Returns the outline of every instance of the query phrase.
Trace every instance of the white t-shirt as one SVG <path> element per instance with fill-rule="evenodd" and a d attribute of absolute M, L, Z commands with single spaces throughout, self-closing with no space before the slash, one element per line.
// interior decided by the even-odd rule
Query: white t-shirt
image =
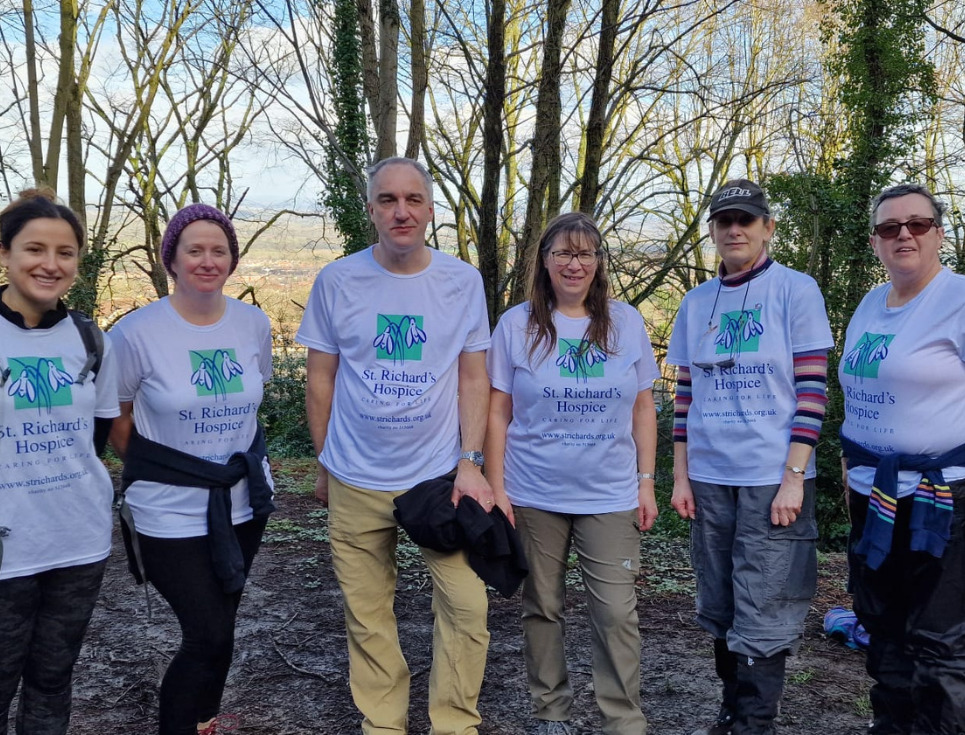
<path fill-rule="evenodd" d="M 866 294 L 848 325 L 843 356 L 839 366 L 839 380 L 845 397 L 845 419 L 842 426 L 843 435 L 880 455 L 893 453 L 939 455 L 965 442 L 965 277 L 944 269 L 915 298 L 898 308 L 885 305 L 892 284 L 881 285 Z M 870 494 L 875 469 L 862 467 L 849 470 L 849 486 L 862 494 Z M 921 479 L 921 474 L 905 470 L 899 474 L 899 497 L 911 495 Z M 963 466 L 944 469 L 945 480 L 965 479 Z"/>
<path fill-rule="evenodd" d="M 0 317 L 0 370 L 11 370 L 0 392 L 0 525 L 11 529 L 4 539 L 0 579 L 26 576 L 53 569 L 92 563 L 108 557 L 111 543 L 113 486 L 107 470 L 96 455 L 93 442 L 94 418 L 113 418 L 119 415 L 116 386 L 117 373 L 114 355 L 105 339 L 105 349 L 99 374 L 80 385 L 74 383 L 88 356 L 76 325 L 69 316 L 49 328 L 25 330 Z"/>
<path fill-rule="evenodd" d="M 256 433 L 257 414 L 272 367 L 270 321 L 259 308 L 228 297 L 223 317 L 213 325 L 199 326 L 187 322 L 175 310 L 167 297 L 141 308 L 121 320 L 109 333 L 118 354 L 120 402 L 134 401 L 134 420 L 138 433 L 145 438 L 213 462 L 224 463 L 235 453 L 247 451 Z M 138 480 L 125 492 L 138 532 L 154 537 L 171 539 L 207 535 L 208 489 L 180 487 Z M 235 525 L 252 519 L 246 478 L 231 487 L 232 521 Z M 269 469 L 265 461 L 266 476 L 271 484 Z"/>
<path fill-rule="evenodd" d="M 504 464 L 505 489 L 513 504 L 561 513 L 592 514 L 630 510 L 638 507 L 637 454 L 632 435 L 632 411 L 638 392 L 650 389 L 659 374 L 642 316 L 626 303 L 609 302 L 616 339 L 616 351 L 605 355 L 598 347 L 582 345 L 590 318 L 569 318 L 555 311 L 553 315 L 558 341 L 548 356 L 540 350 L 530 359 L 528 331 L 529 303 L 523 303 L 504 313 L 497 326 L 487 361 L 493 387 L 512 396 L 514 414 L 508 428 Z"/>
<path fill-rule="evenodd" d="M 485 351 L 491 342 L 482 280 L 475 267 L 433 249 L 429 266 L 418 273 L 405 275 L 390 272 L 377 263 L 370 248 L 325 266 L 315 280 L 296 340 L 311 349 L 340 356 L 326 441 L 319 460 L 339 481 L 369 489 L 395 492 L 454 469 L 460 452 L 458 405 L 458 362 L 461 352 Z"/>
<path fill-rule="evenodd" d="M 774 262 L 764 273 L 742 285 L 727 287 L 717 277 L 688 292 L 683 299 L 668 347 L 667 363 L 691 369 L 693 399 L 687 418 L 687 453 L 690 478 L 714 484 L 755 486 L 779 484 L 782 480 L 797 402 L 793 365 L 793 354 L 832 348 L 833 342 L 822 296 L 814 279 Z M 813 452 L 805 472 L 808 478 L 816 476 Z M 718 365 L 730 359 L 736 362 L 731 368 Z"/>

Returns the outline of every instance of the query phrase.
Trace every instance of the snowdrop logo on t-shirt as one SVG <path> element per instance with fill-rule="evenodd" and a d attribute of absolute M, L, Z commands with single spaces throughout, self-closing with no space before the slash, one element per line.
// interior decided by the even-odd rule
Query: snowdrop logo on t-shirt
<path fill-rule="evenodd" d="M 60 357 L 12 357 L 8 363 L 9 372 L 6 393 L 13 398 L 14 410 L 31 410 L 40 415 L 51 414 L 53 409 L 73 406 L 72 388 L 75 379 L 64 367 Z M 67 452 L 75 451 L 76 433 L 89 431 L 90 422 L 82 416 L 65 416 L 62 412 L 53 417 L 29 418 L 10 424 L 0 424 L 0 439 L 11 439 L 16 455 L 33 457 L 30 462 L 47 465 L 63 462 Z M 78 477 L 62 477 L 58 475 L 52 485 L 37 481 L 42 490 L 59 489 L 67 481 Z"/>
<path fill-rule="evenodd" d="M 9 360 L 11 382 L 7 390 L 7 394 L 14 397 L 14 409 L 35 409 L 39 412 L 44 409 L 49 413 L 54 406 L 72 406 L 71 386 L 74 382 L 73 376 L 64 370 L 61 358 L 33 357 L 20 357 Z"/>
<path fill-rule="evenodd" d="M 580 381 L 586 382 L 589 378 L 604 378 L 604 364 L 607 359 L 606 354 L 595 345 L 584 339 L 576 340 L 559 338 L 558 343 L 559 356 L 555 364 L 560 367 L 560 377 L 573 377 Z"/>
<path fill-rule="evenodd" d="M 248 416 L 257 413 L 258 403 L 254 401 L 238 402 L 228 400 L 229 394 L 244 393 L 243 375 L 245 369 L 238 363 L 235 348 L 219 348 L 210 350 L 189 350 L 191 372 L 190 383 L 195 387 L 197 396 L 213 398 L 212 405 L 205 405 L 197 408 L 183 409 L 178 412 L 180 421 L 187 422 L 193 429 L 195 445 L 202 444 L 208 445 L 227 441 L 245 426 Z M 217 454 L 200 455 L 212 461 L 222 461 L 228 457 Z"/>
<path fill-rule="evenodd" d="M 889 390 L 878 390 L 873 386 L 862 387 L 845 385 L 845 410 L 847 418 L 856 429 L 878 433 L 894 433 L 893 429 L 886 428 L 889 424 L 879 425 L 882 409 L 897 404 L 897 396 Z M 889 355 L 889 347 L 895 335 L 865 332 L 852 349 L 845 355 L 842 370 L 844 374 L 854 376 L 861 384 L 866 379 L 877 380 L 880 366 Z M 893 451 L 890 445 L 869 445 L 877 451 L 888 453 Z"/>
<path fill-rule="evenodd" d="M 559 369 L 559 382 L 554 375 L 552 384 L 544 385 L 542 391 L 546 413 L 543 418 L 548 428 L 540 433 L 543 440 L 557 440 L 563 446 L 592 447 L 602 442 L 615 440 L 616 435 L 610 425 L 616 420 L 609 417 L 608 412 L 622 397 L 622 389 L 611 381 L 590 383 L 604 378 L 608 354 L 588 340 L 559 338 L 555 364 Z"/>
<path fill-rule="evenodd" d="M 860 378 L 877 378 L 880 364 L 887 358 L 890 345 L 894 338 L 893 334 L 888 335 L 865 332 L 854 347 L 845 355 L 843 373 Z"/>
<path fill-rule="evenodd" d="M 416 413 L 410 410 L 428 403 L 427 390 L 438 381 L 436 375 L 430 370 L 414 367 L 410 364 L 423 361 L 423 346 L 431 339 L 424 328 L 424 316 L 408 314 L 377 314 L 376 335 L 371 345 L 375 348 L 375 362 L 361 371 L 361 376 L 371 392 L 370 396 L 361 398 L 361 403 L 378 408 L 376 412 L 360 411 L 360 417 L 377 425 L 380 430 L 411 429 L 417 424 L 432 418 L 431 410 Z"/>
<path fill-rule="evenodd" d="M 214 396 L 216 400 L 220 398 L 224 398 L 230 393 L 243 392 L 244 388 L 241 376 L 245 373 L 242 367 L 236 360 L 235 349 L 222 348 L 213 350 L 190 350 L 191 371 L 191 384 L 196 386 L 197 396 Z"/>
<path fill-rule="evenodd" d="M 716 346 L 716 354 L 726 354 L 734 356 L 749 352 L 758 352 L 760 336 L 764 334 L 764 328 L 760 320 L 761 305 L 751 309 L 721 313 L 720 332 L 714 342 Z"/>
<path fill-rule="evenodd" d="M 423 328 L 423 317 L 419 315 L 392 315 L 378 314 L 377 319 L 377 335 L 372 344 L 376 349 L 376 358 L 382 360 L 391 359 L 394 363 L 403 364 L 407 361 L 422 361 L 422 345 L 427 342 L 427 336 Z"/>
<path fill-rule="evenodd" d="M 699 342 L 694 363 L 704 378 L 713 380 L 706 385 L 714 392 L 703 399 L 701 409 L 704 421 L 725 425 L 752 424 L 777 414 L 775 393 L 769 383 L 769 376 L 773 376 L 779 368 L 759 354 L 755 360 L 752 356 L 762 351 L 762 339 L 766 331 L 762 318 L 763 305 L 758 303 L 751 307 L 722 313 L 719 324 L 708 330 L 707 337 L 717 332 L 713 342 L 713 354 L 703 354 L 700 348 L 704 338 Z"/>

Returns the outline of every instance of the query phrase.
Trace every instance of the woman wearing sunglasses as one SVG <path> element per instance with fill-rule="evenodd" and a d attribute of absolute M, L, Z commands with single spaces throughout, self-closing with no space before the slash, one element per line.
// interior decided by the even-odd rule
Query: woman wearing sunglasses
<path fill-rule="evenodd" d="M 709 233 L 721 260 L 717 277 L 698 286 L 684 296 L 669 344 L 667 362 L 678 367 L 675 407 L 673 508 L 691 521 L 693 565 L 697 576 L 697 622 L 712 635 L 716 672 L 722 683 L 722 701 L 717 720 L 693 735 L 767 735 L 773 732 L 783 686 L 786 656 L 798 647 L 816 580 L 815 467 L 813 453 L 824 417 L 827 352 L 833 343 L 822 297 L 814 279 L 771 261 L 767 246 L 776 228 L 765 195 L 756 183 L 742 179 L 729 181 L 713 195 L 709 210 Z"/>
<path fill-rule="evenodd" d="M 659 374 L 642 317 L 629 305 L 610 300 L 600 232 L 591 218 L 578 212 L 556 217 L 543 232 L 531 267 L 530 300 L 510 310 L 499 320 L 487 358 L 492 387 L 486 452 L 488 477 L 500 507 L 516 522 L 530 567 L 522 592 L 524 651 L 530 693 L 540 735 L 566 735 L 573 732 L 569 724 L 573 699 L 564 653 L 564 581 L 571 544 L 580 561 L 588 597 L 594 690 L 606 735 L 644 735 L 648 726 L 640 705 L 640 640 L 635 591 L 640 559 L 640 531 L 650 530 L 658 514 L 653 490 L 657 423 L 651 385 Z"/>
<path fill-rule="evenodd" d="M 848 327 L 839 377 L 845 397 L 845 419 L 841 429 L 852 525 L 849 547 L 850 579 L 855 612 L 872 637 L 865 665 L 874 682 L 870 695 L 874 720 L 868 732 L 878 735 L 896 733 L 937 734 L 965 732 L 965 414 L 965 278 L 942 267 L 939 254 L 944 234 L 942 224 L 943 207 L 924 186 L 900 185 L 881 192 L 872 207 L 870 243 L 891 279 L 867 294 L 855 312 Z"/>

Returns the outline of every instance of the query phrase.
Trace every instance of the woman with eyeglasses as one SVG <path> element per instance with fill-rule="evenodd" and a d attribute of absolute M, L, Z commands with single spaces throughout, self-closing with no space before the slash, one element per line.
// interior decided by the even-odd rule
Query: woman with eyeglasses
<path fill-rule="evenodd" d="M 909 184 L 885 189 L 872 206 L 870 244 L 891 280 L 867 293 L 848 325 L 839 376 L 845 399 L 845 417 L 841 431 L 852 528 L 849 543 L 850 584 L 856 614 L 871 636 L 865 666 L 874 683 L 869 693 L 874 717 L 868 733 L 928 735 L 965 732 L 965 327 L 965 278 L 943 267 L 939 255 L 944 235 L 942 224 L 944 207 L 925 187 Z"/>
<path fill-rule="evenodd" d="M 0 289 L 0 521 L 0 734 L 7 735 L 11 703 L 19 686 L 20 692 L 14 727 L 17 735 L 65 735 L 70 721 L 73 669 L 98 597 L 111 546 L 113 483 L 98 456 L 104 449 L 113 418 L 118 415 L 115 356 L 92 321 L 67 310 L 62 300 L 75 280 L 84 243 L 84 229 L 75 212 L 57 202 L 52 189 L 33 189 L 23 192 L 0 213 L 0 259 L 7 281 Z"/>
<path fill-rule="evenodd" d="M 572 732 L 569 723 L 573 698 L 564 653 L 565 577 L 571 546 L 579 559 L 588 596 L 594 690 L 603 721 L 602 731 L 609 735 L 643 735 L 648 725 L 640 706 L 640 646 L 635 585 L 639 569 L 639 532 L 651 529 L 657 515 L 654 488 L 656 416 L 651 386 L 659 374 L 643 320 L 633 307 L 610 299 L 601 235 L 593 220 L 580 212 L 555 217 L 542 234 L 530 268 L 529 300 L 506 312 L 497 325 L 487 358 L 492 387 L 486 452 L 488 476 L 498 504 L 517 525 L 531 570 L 521 591 L 524 652 L 531 698 L 541 735 L 565 735 Z"/>
<path fill-rule="evenodd" d="M 236 231 L 229 217 L 214 207 L 195 202 L 178 211 L 169 221 L 161 243 L 161 260 L 174 282 L 174 293 L 125 316 L 109 333 L 118 352 L 120 415 L 111 434 L 112 445 L 124 460 L 122 517 L 132 568 L 139 582 L 149 581 L 172 608 L 181 626 L 182 640 L 163 677 L 159 697 L 159 735 L 210 735 L 234 727 L 234 717 L 218 714 L 233 654 L 236 619 L 246 581 L 272 509 L 272 483 L 263 432 L 256 416 L 272 371 L 272 345 L 269 319 L 259 308 L 224 295 L 224 287 L 240 256 Z"/>
<path fill-rule="evenodd" d="M 678 366 L 674 427 L 674 490 L 671 504 L 683 518 L 691 519 L 692 560 L 697 578 L 697 622 L 712 635 L 716 673 L 722 683 L 722 701 L 716 721 L 693 735 L 763 735 L 772 734 L 783 688 L 786 656 L 799 646 L 806 616 L 816 585 L 815 464 L 813 454 L 823 419 L 826 401 L 827 352 L 833 343 L 822 296 L 813 279 L 772 261 L 767 248 L 776 226 L 762 189 L 750 180 L 728 180 L 710 199 L 709 232 L 720 258 L 718 275 L 684 295 L 668 348 L 667 363 Z"/>

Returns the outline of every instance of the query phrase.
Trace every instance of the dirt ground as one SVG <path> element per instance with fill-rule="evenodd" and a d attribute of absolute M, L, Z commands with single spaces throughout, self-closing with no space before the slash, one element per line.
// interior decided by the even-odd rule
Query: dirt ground
<path fill-rule="evenodd" d="M 291 491 L 298 478 L 281 477 L 278 506 L 253 569 L 240 612 L 235 653 L 222 710 L 237 715 L 232 732 L 256 735 L 359 733 L 358 716 L 350 697 L 341 599 L 331 570 L 325 515 L 309 495 Z M 158 681 L 180 641 L 176 623 L 165 603 L 152 589 L 150 618 L 146 608 L 144 588 L 134 586 L 118 542 L 76 671 L 71 734 L 156 733 Z M 645 538 L 638 605 L 642 635 L 642 699 L 652 735 L 686 735 L 715 717 L 718 703 L 710 640 L 693 622 L 693 582 L 685 542 Z M 845 564 L 841 555 L 821 555 L 820 591 L 812 607 L 802 650 L 790 660 L 779 731 L 799 735 L 861 734 L 868 719 L 868 680 L 863 669 L 863 656 L 823 637 L 823 612 L 837 604 L 849 604 L 844 590 Z M 506 601 L 493 593 L 490 603 L 491 646 L 480 704 L 483 735 L 535 733 L 525 685 L 518 596 Z M 427 733 L 426 698 L 431 646 L 430 583 L 415 551 L 403 546 L 396 609 L 404 648 L 412 673 L 411 734 Z M 568 652 L 576 698 L 572 721 L 582 733 L 598 733 L 600 725 L 593 698 L 584 596 L 575 569 L 568 604 Z"/>

